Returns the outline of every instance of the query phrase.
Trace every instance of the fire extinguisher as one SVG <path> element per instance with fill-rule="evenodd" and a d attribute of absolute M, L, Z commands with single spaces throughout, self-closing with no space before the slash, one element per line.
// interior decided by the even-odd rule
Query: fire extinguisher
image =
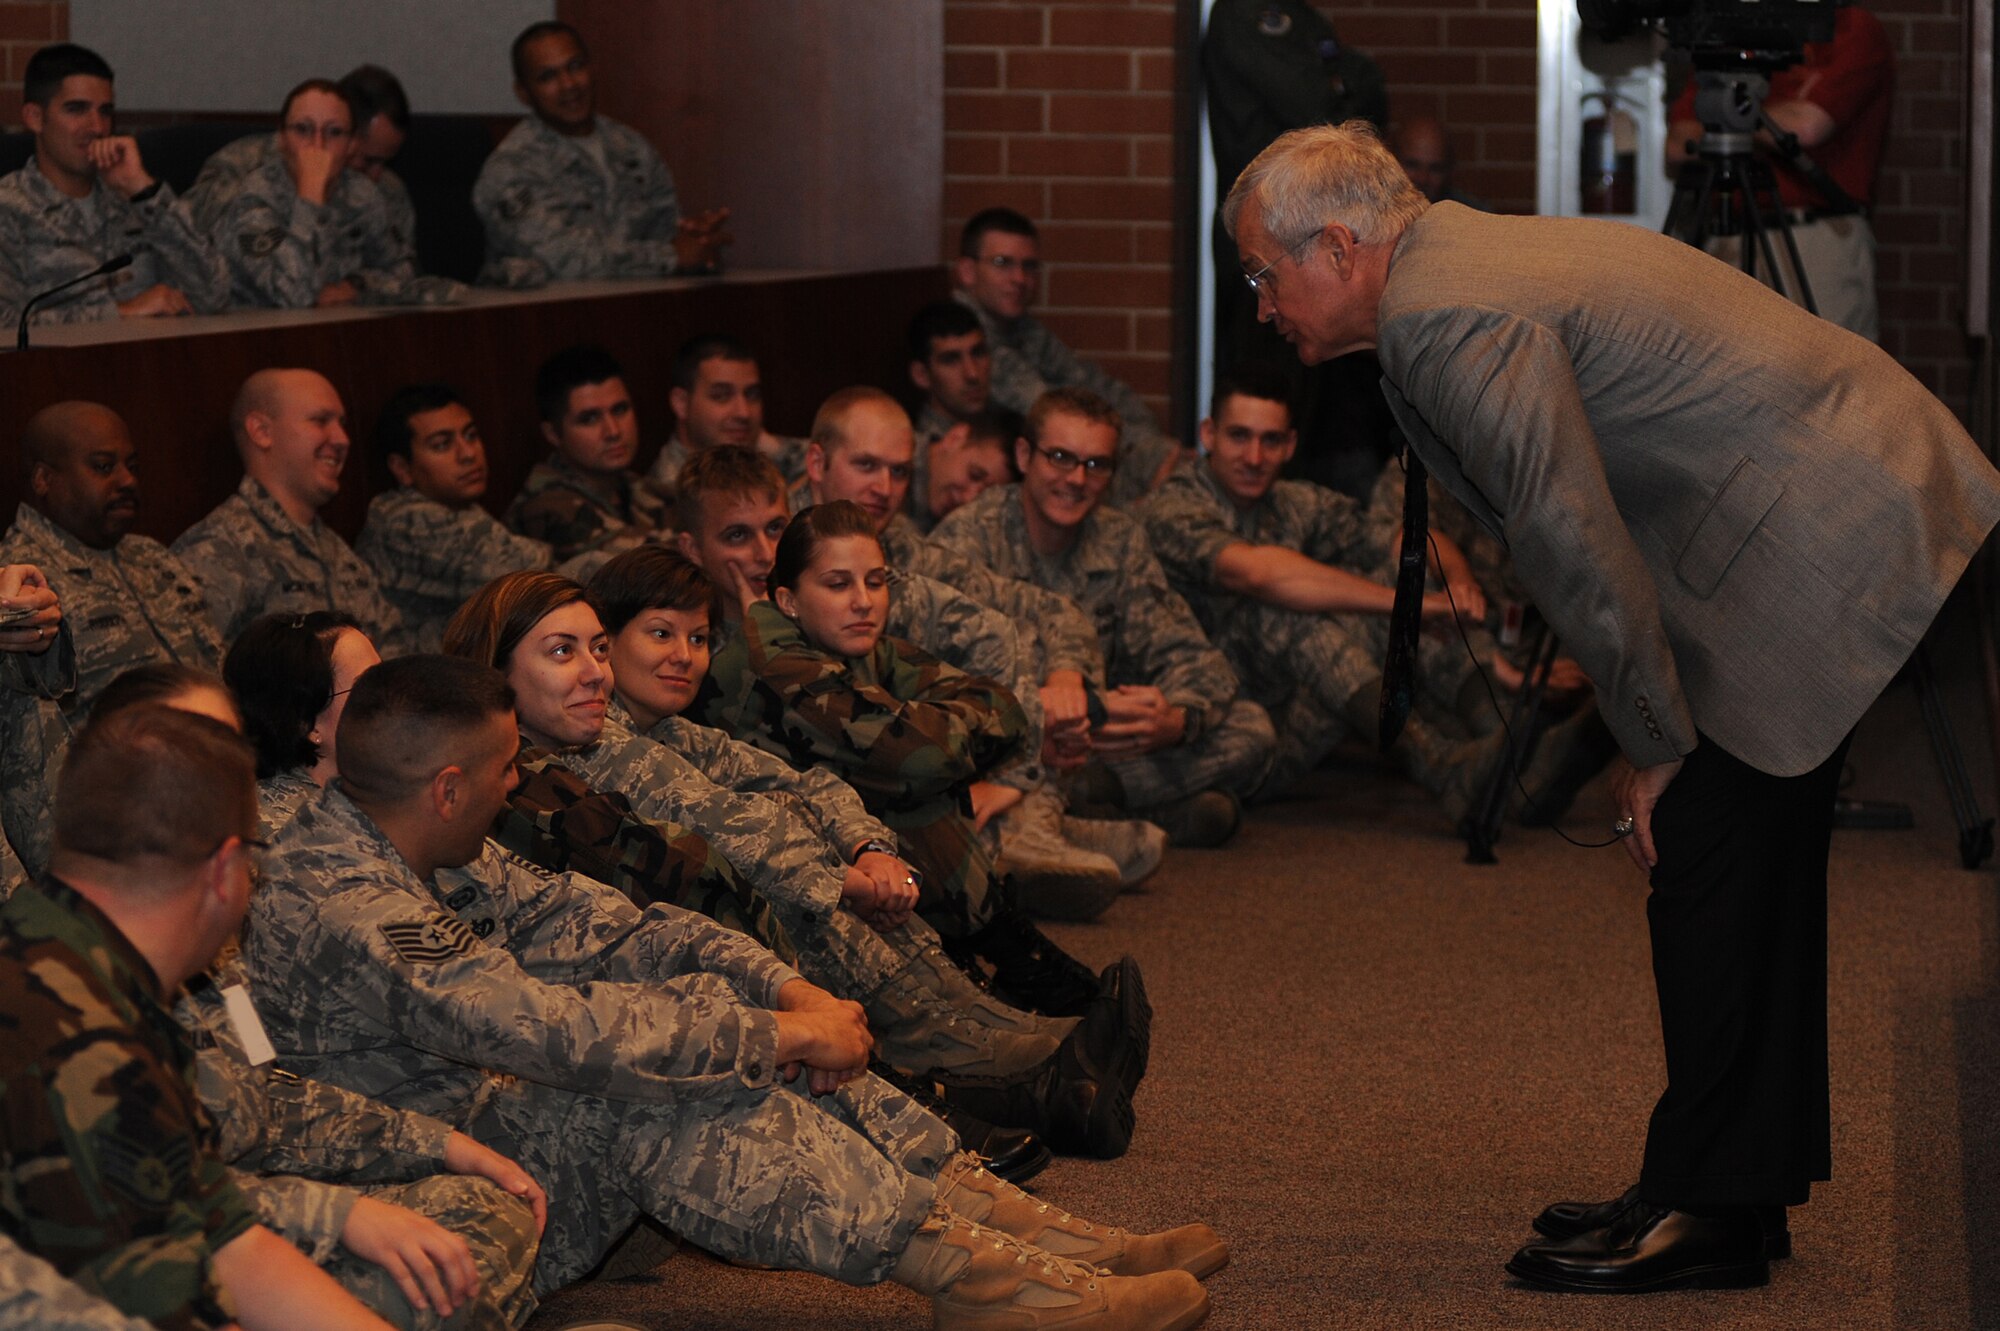
<path fill-rule="evenodd" d="M 1625 99 L 1609 90 L 1584 93 L 1581 101 L 1586 106 L 1595 99 L 1603 105 L 1603 113 L 1582 119 L 1579 178 L 1581 214 L 1591 215 L 1636 213 L 1638 124 L 1632 115 L 1617 104 Z"/>

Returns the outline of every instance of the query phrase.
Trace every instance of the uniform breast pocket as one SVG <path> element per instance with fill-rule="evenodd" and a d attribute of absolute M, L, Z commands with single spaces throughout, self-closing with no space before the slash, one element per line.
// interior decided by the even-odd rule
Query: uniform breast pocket
<path fill-rule="evenodd" d="M 1678 555 L 1674 570 L 1681 582 L 1697 595 L 1705 598 L 1712 594 L 1742 549 L 1784 492 L 1784 484 L 1745 456 L 1717 492 Z"/>

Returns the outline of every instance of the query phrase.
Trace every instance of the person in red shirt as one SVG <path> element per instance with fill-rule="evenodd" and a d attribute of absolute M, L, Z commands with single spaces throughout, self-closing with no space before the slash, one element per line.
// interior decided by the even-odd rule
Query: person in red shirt
<path fill-rule="evenodd" d="M 1802 149 L 1861 210 L 1848 210 L 1847 201 L 1823 197 L 1799 171 L 1771 150 L 1767 134 L 1758 133 L 1759 148 L 1768 153 L 1818 314 L 1871 340 L 1879 340 L 1873 235 L 1867 217 L 1886 134 L 1894 72 L 1892 45 L 1879 20 L 1870 11 L 1851 5 L 1838 9 L 1833 40 L 1805 45 L 1803 62 L 1773 74 L 1764 110 L 1776 125 L 1796 136 Z M 1690 159 L 1703 128 L 1694 111 L 1694 87 L 1691 81 L 1671 108 L 1667 162 L 1671 169 Z M 1736 237 L 1717 237 L 1709 251 L 1733 263 L 1740 261 Z M 1799 289 L 1781 245 L 1775 245 L 1786 277 L 1781 290 L 1797 301 Z M 1760 275 L 1771 281 L 1760 260 Z"/>

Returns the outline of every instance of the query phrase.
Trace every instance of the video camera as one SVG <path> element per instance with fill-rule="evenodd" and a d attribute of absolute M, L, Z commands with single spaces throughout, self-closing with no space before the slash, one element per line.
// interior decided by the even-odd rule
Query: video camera
<path fill-rule="evenodd" d="M 1639 25 L 1654 24 L 1664 33 L 1669 46 L 1690 56 L 1696 69 L 1758 68 L 1770 71 L 1789 67 L 1803 59 L 1805 44 L 1832 41 L 1838 9 L 1852 0 L 1578 0 L 1578 15 L 1585 30 L 1605 39 L 1616 39 Z"/>

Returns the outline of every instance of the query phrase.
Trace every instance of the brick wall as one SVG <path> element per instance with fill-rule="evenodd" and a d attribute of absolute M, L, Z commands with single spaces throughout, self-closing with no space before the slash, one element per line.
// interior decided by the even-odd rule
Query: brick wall
<path fill-rule="evenodd" d="M 40 46 L 68 37 L 69 8 L 67 0 L 4 0 L 0 5 L 0 128 L 19 129 L 20 86 L 28 60 Z"/>
<path fill-rule="evenodd" d="M 1164 415 L 1170 388 L 1176 267 L 1176 152 L 1177 4 L 1170 0 L 1081 3 L 1016 0 L 945 0 L 945 141 L 942 255 L 955 255 L 959 227 L 970 214 L 993 203 L 1015 207 L 1039 223 L 1046 266 L 1039 315 L 1068 342 L 1133 384 Z"/>

